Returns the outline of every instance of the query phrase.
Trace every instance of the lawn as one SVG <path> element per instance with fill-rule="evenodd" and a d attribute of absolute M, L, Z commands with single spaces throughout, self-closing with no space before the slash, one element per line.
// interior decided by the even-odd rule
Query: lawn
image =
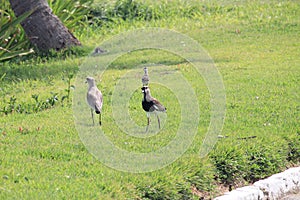
<path fill-rule="evenodd" d="M 296 1 L 244 1 L 237 3 L 233 1 L 193 1 L 187 2 L 174 0 L 153 2 L 133 1 L 139 3 L 136 9 L 148 13 L 148 18 L 143 15 L 131 16 L 124 20 L 117 17 L 101 26 L 94 25 L 72 30 L 84 45 L 74 50 L 76 54 L 61 54 L 47 58 L 36 56 L 0 63 L 0 151 L 0 199 L 186 199 L 213 198 L 229 188 L 247 184 L 300 163 L 300 87 L 300 45 L 299 41 L 300 23 L 300 4 Z M 97 46 L 114 40 L 119 34 L 141 28 L 158 27 L 173 30 L 186 35 L 202 46 L 202 50 L 210 57 L 219 73 L 226 92 L 226 111 L 222 131 L 214 134 L 213 148 L 203 152 L 203 143 L 210 126 L 214 97 L 211 92 L 206 77 L 198 73 L 194 64 L 183 57 L 162 49 L 148 49 L 126 52 L 111 61 L 105 71 L 102 65 L 94 71 L 82 71 L 91 62 L 104 57 L 89 56 L 90 52 Z M 159 132 L 155 116 L 151 116 L 151 127 L 149 133 L 142 133 L 146 124 L 146 116 L 141 106 L 141 78 L 144 66 L 148 66 L 151 80 L 150 84 L 152 95 L 160 100 L 167 108 L 167 114 L 161 114 L 163 129 Z M 104 96 L 103 119 L 103 127 L 91 126 L 90 111 L 84 100 L 86 87 L 83 76 L 90 73 L 97 78 L 97 83 Z M 180 144 L 187 144 L 188 148 L 183 153 L 173 152 L 179 154 L 178 158 L 173 160 L 167 156 L 158 162 L 151 152 L 158 151 L 176 140 L 178 149 L 184 148 Z M 108 139 L 114 146 L 132 153 L 134 166 L 128 166 L 126 160 L 128 155 L 98 152 L 110 146 L 102 138 Z M 100 10 L 103 0 L 93 5 Z M 127 100 L 124 113 L 121 102 Z M 184 137 L 178 137 L 177 132 L 182 132 Z M 143 168 L 145 162 L 152 168 Z M 145 157 L 133 157 L 142 153 Z M 196 59 L 195 64 L 204 62 Z M 123 165 L 115 165 L 123 160 Z M 182 77 L 186 82 L 179 82 Z"/>

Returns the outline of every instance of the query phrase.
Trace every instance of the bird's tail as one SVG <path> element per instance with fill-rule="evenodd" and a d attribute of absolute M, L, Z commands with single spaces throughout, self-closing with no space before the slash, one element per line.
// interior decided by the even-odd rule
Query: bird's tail
<path fill-rule="evenodd" d="M 96 105 L 95 107 L 95 110 L 96 114 L 100 114 L 101 112 L 99 108 L 98 109 Z"/>

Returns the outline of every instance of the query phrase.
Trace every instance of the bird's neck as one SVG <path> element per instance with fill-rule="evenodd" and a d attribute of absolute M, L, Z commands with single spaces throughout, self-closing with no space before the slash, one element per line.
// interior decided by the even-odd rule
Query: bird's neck
<path fill-rule="evenodd" d="M 150 102 L 152 97 L 151 96 L 150 92 L 148 93 L 144 93 L 144 100 L 147 100 L 145 101 Z"/>
<path fill-rule="evenodd" d="M 97 86 L 93 83 L 89 85 L 89 89 L 94 88 L 92 87 L 96 87 Z"/>

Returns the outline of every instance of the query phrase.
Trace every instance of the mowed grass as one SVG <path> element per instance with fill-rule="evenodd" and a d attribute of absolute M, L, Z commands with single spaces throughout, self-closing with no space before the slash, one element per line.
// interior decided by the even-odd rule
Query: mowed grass
<path fill-rule="evenodd" d="M 135 138 L 119 130 L 113 119 L 111 103 L 112 90 L 118 80 L 127 72 L 137 65 L 155 63 L 166 65 L 178 73 L 182 73 L 193 88 L 198 98 L 199 108 L 201 112 L 197 134 L 187 152 L 175 162 L 164 168 L 156 171 L 138 174 L 118 171 L 105 166 L 90 154 L 81 141 L 75 126 L 71 103 L 61 102 L 61 97 L 65 95 L 68 86 L 62 77 L 75 72 L 84 61 L 84 57 L 68 57 L 64 60 L 49 59 L 46 63 L 35 60 L 22 63 L 4 63 L 1 67 L 1 75 L 5 73 L 0 86 L 1 101 L 0 108 L 8 105 L 10 97 L 14 96 L 19 104 L 35 104 L 32 94 L 39 94 L 41 101 L 45 101 L 52 93 L 58 93 L 59 100 L 54 107 L 32 114 L 20 114 L 16 112 L 7 115 L 1 114 L 0 123 L 1 152 L 0 163 L 0 199 L 167 199 L 197 199 L 201 196 L 207 199 L 221 193 L 218 189 L 220 184 L 236 186 L 254 181 L 299 163 L 300 145 L 300 96 L 300 73 L 299 16 L 300 6 L 294 1 L 276 2 L 245 1 L 236 5 L 229 1 L 211 4 L 202 3 L 216 9 L 207 10 L 201 15 L 196 13 L 191 17 L 176 16 L 150 21 L 135 20 L 128 22 L 122 22 L 109 27 L 93 28 L 76 33 L 88 50 L 94 45 L 120 32 L 135 28 L 156 26 L 170 28 L 184 33 L 198 41 L 209 53 L 222 76 L 226 90 L 226 114 L 225 123 L 221 135 L 228 137 L 219 139 L 214 149 L 204 158 L 200 158 L 199 152 L 210 121 L 210 95 L 203 79 L 195 74 L 194 68 L 180 58 L 166 52 L 156 51 L 146 51 L 130 53 L 116 60 L 105 73 L 98 84 L 104 95 L 103 129 L 116 146 L 127 150 L 139 152 L 148 152 L 168 144 L 175 135 L 180 118 L 178 111 L 178 101 L 172 101 L 174 94 L 168 89 L 158 84 L 152 84 L 153 94 L 167 106 L 171 121 L 167 121 L 165 129 L 161 133 L 145 138 Z M 146 117 L 141 107 L 140 84 L 129 101 L 129 113 L 133 120 L 141 126 L 146 124 Z M 158 125 L 153 117 L 152 126 Z"/>

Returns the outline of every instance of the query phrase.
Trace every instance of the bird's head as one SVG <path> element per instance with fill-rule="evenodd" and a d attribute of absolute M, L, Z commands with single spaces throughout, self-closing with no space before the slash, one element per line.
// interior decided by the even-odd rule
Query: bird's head
<path fill-rule="evenodd" d="M 86 83 L 88 83 L 90 87 L 95 85 L 95 79 L 92 77 L 87 77 L 86 79 Z"/>
<path fill-rule="evenodd" d="M 142 88 L 141 87 L 142 93 L 149 94 L 150 92 L 150 90 L 148 86 L 144 86 Z"/>
<path fill-rule="evenodd" d="M 144 67 L 144 73 L 147 74 L 148 74 L 148 70 L 147 67 Z"/>

